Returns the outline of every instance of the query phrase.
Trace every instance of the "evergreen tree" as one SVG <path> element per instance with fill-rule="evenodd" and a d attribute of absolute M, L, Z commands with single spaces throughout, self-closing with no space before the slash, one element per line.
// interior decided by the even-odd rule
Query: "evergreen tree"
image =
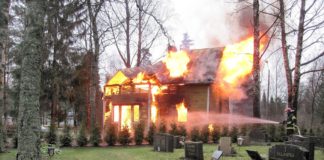
<path fill-rule="evenodd" d="M 174 135 L 178 135 L 178 133 L 177 124 L 175 123 L 171 123 L 170 126 L 169 134 Z"/>
<path fill-rule="evenodd" d="M 208 125 L 204 125 L 206 126 L 203 126 L 200 133 L 201 133 L 201 139 L 203 142 L 204 143 L 208 143 L 209 141 L 209 137 L 210 133 L 209 130 Z"/>
<path fill-rule="evenodd" d="M 239 132 L 237 127 L 235 126 L 233 126 L 229 134 L 230 138 L 231 136 L 232 143 L 236 143 L 237 141 L 238 136 L 238 132 Z"/>
<path fill-rule="evenodd" d="M 116 144 L 117 140 L 117 128 L 116 124 L 110 123 L 108 123 L 108 126 L 106 130 L 106 134 L 105 139 L 106 143 L 110 146 L 114 146 Z"/>
<path fill-rule="evenodd" d="M 221 135 L 221 132 L 219 127 L 215 125 L 213 125 L 213 130 L 211 134 L 213 143 L 218 143 L 219 140 Z"/>
<path fill-rule="evenodd" d="M 90 138 L 90 142 L 91 142 L 93 146 L 99 146 L 99 145 L 101 142 L 101 136 L 99 127 L 94 127 L 96 128 L 93 128 L 91 137 Z"/>
<path fill-rule="evenodd" d="M 85 126 L 86 125 L 82 124 L 78 134 L 77 141 L 77 142 L 80 147 L 82 147 L 88 144 L 88 140 L 86 136 L 85 130 Z"/>
<path fill-rule="evenodd" d="M 50 144 L 56 144 L 57 140 L 56 128 L 55 125 L 51 124 L 49 133 L 46 135 L 47 142 Z"/>
<path fill-rule="evenodd" d="M 130 129 L 126 126 L 127 127 L 123 127 L 119 133 L 118 138 L 119 143 L 122 145 L 127 145 L 132 142 L 131 141 L 130 135 L 131 137 L 129 130 Z"/>
<path fill-rule="evenodd" d="M 185 137 L 187 136 L 187 131 L 185 125 L 179 125 L 178 134 Z"/>
<path fill-rule="evenodd" d="M 191 140 L 194 141 L 200 141 L 201 139 L 200 132 L 198 128 L 197 127 L 193 127 L 193 128 L 190 133 Z"/>
<path fill-rule="evenodd" d="M 268 115 L 267 114 L 269 110 L 269 108 L 268 110 L 269 105 L 267 105 L 267 100 L 265 92 L 263 92 L 261 102 L 261 109 L 260 109 L 262 117 L 266 118 L 265 119 L 269 118 L 267 117 Z"/>
<path fill-rule="evenodd" d="M 184 33 L 183 36 L 182 44 L 180 45 L 180 49 L 183 50 L 190 50 L 190 46 L 194 45 L 193 44 L 193 42 L 192 44 L 193 40 L 191 40 L 188 33 Z"/>
<path fill-rule="evenodd" d="M 70 147 L 72 142 L 72 137 L 70 133 L 70 127 L 66 126 L 64 129 L 63 134 L 60 138 L 61 146 L 66 147 Z"/>
<path fill-rule="evenodd" d="M 167 129 L 166 122 L 162 120 L 159 125 L 159 133 L 166 133 L 167 131 Z"/>
<path fill-rule="evenodd" d="M 2 58 L 6 58 L 8 56 L 9 46 L 9 31 L 8 27 L 9 21 L 9 10 L 10 0 L 2 0 L 0 3 L 0 47 L 1 63 L 2 61 L 0 68 L 0 91 L 2 95 L 1 94 L 0 103 L 0 153 L 5 151 L 5 149 L 6 133 L 5 128 L 7 116 L 6 94 L 7 86 L 5 79 L 6 79 L 6 66 L 7 60 Z M 2 116 L 4 116 L 4 126 L 2 120 Z"/>
<path fill-rule="evenodd" d="M 135 124 L 135 128 L 133 129 L 135 129 L 134 134 L 135 144 L 137 145 L 141 145 L 143 143 L 144 137 L 144 130 L 145 128 L 143 124 L 145 123 L 137 123 L 139 124 Z"/>
<path fill-rule="evenodd" d="M 225 137 L 229 135 L 229 133 L 228 135 L 229 130 L 227 126 L 223 126 L 223 130 L 222 131 L 221 136 Z"/>
<path fill-rule="evenodd" d="M 152 124 L 150 125 L 146 140 L 147 140 L 147 141 L 151 146 L 153 144 L 154 136 L 156 132 L 156 127 L 154 123 L 150 123 Z"/>
<path fill-rule="evenodd" d="M 42 64 L 41 62 L 43 50 L 44 20 L 44 11 L 45 5 L 43 0 L 27 0 L 26 3 L 26 25 L 25 34 L 23 40 L 23 46 L 22 50 L 23 56 L 21 70 L 20 98 L 19 103 L 18 131 L 18 143 L 17 160 L 33 159 L 37 160 L 40 159 L 40 122 L 39 109 L 40 105 L 39 102 L 41 86 L 41 72 Z"/>

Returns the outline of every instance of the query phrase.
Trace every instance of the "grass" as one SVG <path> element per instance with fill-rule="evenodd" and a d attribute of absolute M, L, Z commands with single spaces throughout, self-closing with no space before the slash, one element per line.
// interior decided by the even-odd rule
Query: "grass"
<path fill-rule="evenodd" d="M 184 157 L 184 149 L 177 149 L 172 153 L 152 152 L 152 146 L 131 146 L 129 147 L 102 147 L 98 148 L 92 147 L 86 147 L 82 148 L 78 147 L 70 148 L 62 148 L 62 151 L 54 156 L 51 160 L 179 160 L 180 157 Z M 239 147 L 235 146 L 235 149 L 238 153 L 236 157 L 223 157 L 222 160 L 249 160 L 245 150 L 249 149 L 250 150 L 257 150 L 262 156 L 267 157 L 268 151 L 269 146 L 249 146 Z M 204 159 L 207 160 L 211 159 L 212 152 L 217 148 L 218 145 L 206 144 L 203 146 L 204 154 Z M 15 160 L 16 150 L 10 150 L 10 153 L 0 153 L 0 160 Z M 316 150 L 315 155 L 315 160 L 320 160 L 324 159 L 324 152 L 320 150 Z M 48 159 L 47 157 L 43 159 Z"/>

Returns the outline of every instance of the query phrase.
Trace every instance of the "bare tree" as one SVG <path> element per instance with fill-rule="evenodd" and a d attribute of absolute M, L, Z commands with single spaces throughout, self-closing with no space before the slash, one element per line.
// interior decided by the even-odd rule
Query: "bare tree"
<path fill-rule="evenodd" d="M 297 1 L 292 2 L 292 6 L 287 9 L 284 0 L 279 0 L 280 12 L 281 43 L 281 46 L 284 62 L 287 85 L 288 101 L 288 107 L 298 110 L 298 103 L 299 89 L 301 76 L 310 73 L 324 70 L 324 66 L 320 66 L 320 69 L 302 71 L 302 66 L 306 66 L 311 63 L 316 61 L 324 56 L 324 51 L 319 52 L 319 54 L 315 54 L 316 56 L 308 61 L 302 62 L 302 55 L 305 50 L 314 45 L 317 45 L 323 43 L 322 39 L 324 35 L 320 35 L 317 39 L 310 38 L 315 34 L 320 31 L 320 29 L 324 27 L 324 22 L 323 18 L 319 18 L 319 22 L 315 17 L 320 17 L 324 6 L 322 1 L 313 0 L 306 8 L 306 0 L 301 0 L 299 14 L 299 19 L 297 23 L 298 28 L 295 28 L 286 21 L 286 15 L 297 2 Z M 289 38 L 289 34 L 294 34 L 297 33 L 296 37 L 296 47 L 287 44 L 287 38 Z M 291 59 L 294 63 L 294 67 L 292 69 L 289 54 L 289 48 L 296 55 Z M 286 25 L 292 30 L 287 33 L 286 29 Z M 313 15 L 309 17 L 308 13 Z"/>
<path fill-rule="evenodd" d="M 311 105 L 310 103 L 311 109 L 311 116 L 310 129 L 314 130 L 313 129 L 314 119 L 316 100 L 316 99 L 321 98 L 323 97 L 318 97 L 320 88 L 320 84 L 324 82 L 321 82 L 322 78 L 323 80 L 324 72 L 312 72 L 312 74 L 310 78 L 310 84 L 309 88 L 311 96 Z M 317 67 L 317 63 L 316 62 L 313 68 L 314 68 L 314 71 Z"/>
<path fill-rule="evenodd" d="M 149 52 L 147 52 L 154 44 L 155 42 L 165 30 L 163 26 L 163 20 L 160 20 L 161 15 L 157 14 L 159 2 L 151 0 L 125 0 L 123 1 L 109 1 L 109 4 L 105 8 L 104 12 L 108 20 L 105 21 L 105 24 L 110 28 L 108 28 L 111 32 L 112 36 L 112 40 L 121 59 L 124 64 L 124 66 L 128 68 L 134 65 L 136 66 L 140 66 L 145 58 L 146 60 Z"/>

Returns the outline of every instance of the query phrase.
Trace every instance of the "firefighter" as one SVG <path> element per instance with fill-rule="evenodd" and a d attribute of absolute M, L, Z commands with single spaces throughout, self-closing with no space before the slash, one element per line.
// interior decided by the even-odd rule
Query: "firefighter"
<path fill-rule="evenodd" d="M 286 129 L 287 136 L 289 136 L 295 133 L 297 120 L 295 113 L 295 110 L 291 109 L 292 108 L 287 107 L 285 110 L 287 114 Z"/>

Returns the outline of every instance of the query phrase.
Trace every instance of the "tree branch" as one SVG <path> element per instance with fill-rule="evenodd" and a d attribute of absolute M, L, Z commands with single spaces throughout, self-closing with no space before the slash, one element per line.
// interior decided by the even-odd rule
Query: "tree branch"
<path fill-rule="evenodd" d="M 324 56 L 324 50 L 322 53 L 312 59 L 301 64 L 299 65 L 302 66 L 306 65 L 310 64 L 310 63 L 315 61 L 321 57 Z M 292 68 L 291 71 L 292 72 L 295 68 Z"/>
<path fill-rule="evenodd" d="M 305 75 L 303 74 L 311 73 L 315 72 L 324 71 L 324 68 L 320 68 L 322 69 L 316 69 L 307 71 L 300 73 L 300 76 Z"/>

